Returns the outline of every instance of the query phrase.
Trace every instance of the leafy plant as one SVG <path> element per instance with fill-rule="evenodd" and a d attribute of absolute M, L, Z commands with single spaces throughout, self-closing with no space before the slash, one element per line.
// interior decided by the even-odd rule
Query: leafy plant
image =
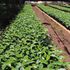
<path fill-rule="evenodd" d="M 31 5 L 25 5 L 25 6 L 16 17 L 15 21 L 14 19 L 13 21 L 9 27 L 7 27 L 3 36 L 3 38 L 4 39 L 0 40 L 0 70 L 47 70 L 45 69 L 49 70 L 47 68 L 51 67 L 51 63 L 53 64 L 52 66 L 53 68 L 55 64 L 59 66 L 55 67 L 58 69 L 63 67 L 62 66 L 66 67 L 67 65 L 65 62 L 64 64 L 66 64 L 66 65 L 63 65 L 63 63 L 63 62 L 60 61 L 60 57 L 58 53 L 60 53 L 60 51 L 56 50 L 54 45 L 52 43 L 50 39 L 47 34 L 47 30 L 46 32 L 44 28 L 42 25 L 38 19 L 37 19 L 35 14 L 32 9 Z M 60 62 L 61 65 L 59 65 L 57 64 Z M 57 62 L 56 63 L 56 64 L 53 63 Z"/>
<path fill-rule="evenodd" d="M 39 4 L 38 7 L 51 16 L 59 21 L 60 21 L 60 23 L 67 27 L 69 30 L 70 28 L 70 13 L 67 13 L 54 8 L 47 6 L 42 5 L 44 4 Z"/>
<path fill-rule="evenodd" d="M 70 9 L 68 8 L 57 5 L 49 5 L 49 6 L 60 10 L 65 11 L 70 13 Z"/>

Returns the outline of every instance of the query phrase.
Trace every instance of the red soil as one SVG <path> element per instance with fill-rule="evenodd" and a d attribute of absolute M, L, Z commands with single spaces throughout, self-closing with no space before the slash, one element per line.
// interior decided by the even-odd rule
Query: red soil
<path fill-rule="evenodd" d="M 63 55 L 67 58 L 63 59 L 65 60 L 63 61 L 70 62 L 70 39 L 69 35 L 70 37 L 70 32 L 64 27 L 61 25 L 56 21 L 50 17 L 45 13 L 38 8 L 37 6 L 34 6 L 32 7 L 36 14 L 38 18 L 45 26 L 46 27 L 48 28 L 48 32 L 50 36 L 53 41 L 58 47 L 58 49 L 60 49 L 64 51 L 62 54 Z"/>

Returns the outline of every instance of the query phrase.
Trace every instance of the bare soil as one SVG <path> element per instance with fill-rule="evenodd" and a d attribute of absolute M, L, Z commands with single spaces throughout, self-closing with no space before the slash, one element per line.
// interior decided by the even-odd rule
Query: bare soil
<path fill-rule="evenodd" d="M 61 54 L 66 57 L 64 60 L 66 62 L 70 62 L 70 36 L 69 38 L 70 34 L 70 30 L 69 32 L 64 26 L 60 25 L 57 21 L 53 19 L 45 13 L 42 11 L 36 6 L 32 6 L 32 7 L 38 18 L 45 26 L 47 29 L 48 27 L 48 32 L 50 36 L 53 41 L 57 46 L 57 48 L 62 50 L 65 51 Z"/>

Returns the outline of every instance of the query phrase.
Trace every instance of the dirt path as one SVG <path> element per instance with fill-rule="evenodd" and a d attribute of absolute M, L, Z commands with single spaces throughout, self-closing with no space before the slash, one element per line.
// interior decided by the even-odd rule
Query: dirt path
<path fill-rule="evenodd" d="M 62 30 L 61 27 L 60 27 L 57 25 L 56 27 L 55 24 L 53 23 L 52 19 L 49 19 L 48 16 L 46 15 L 47 14 L 42 11 L 37 6 L 34 6 L 32 7 L 36 14 L 39 19 L 45 25 L 45 27 L 47 27 L 48 28 L 48 32 L 52 40 L 53 40 L 54 43 L 58 46 L 58 49 L 62 49 L 64 52 L 62 55 L 64 55 L 67 58 L 63 60 L 67 62 L 70 62 L 70 41 L 66 38 L 70 36 L 67 36 L 67 33 L 66 34 L 65 33 L 63 34 L 63 32 L 60 32 Z M 55 27 L 57 28 L 55 29 Z M 51 23 L 52 23 L 52 24 Z M 54 25 L 54 26 L 53 25 Z M 58 29 L 57 29 L 58 28 Z M 59 30 L 60 29 L 60 30 Z M 64 30 L 65 31 L 65 30 Z M 65 35 L 64 34 L 65 34 Z M 66 36 L 67 36 L 67 37 Z"/>

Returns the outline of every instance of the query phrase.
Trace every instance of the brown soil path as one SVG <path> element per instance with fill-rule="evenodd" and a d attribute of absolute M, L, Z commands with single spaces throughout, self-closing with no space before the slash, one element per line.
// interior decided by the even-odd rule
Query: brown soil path
<path fill-rule="evenodd" d="M 67 62 L 70 62 L 70 43 L 69 39 L 68 39 L 70 35 L 68 37 L 66 32 L 63 34 L 63 31 L 66 31 L 64 30 L 62 30 L 62 28 L 58 26 L 60 25 L 54 25 L 56 24 L 52 21 L 53 20 L 49 18 L 47 14 L 40 10 L 37 6 L 34 6 L 32 7 L 36 14 L 39 19 L 45 26 L 46 27 L 48 28 L 48 32 L 50 36 L 53 41 L 58 47 L 58 49 L 61 49 L 65 52 L 61 55 L 63 55 L 67 58 L 63 60 Z"/>

